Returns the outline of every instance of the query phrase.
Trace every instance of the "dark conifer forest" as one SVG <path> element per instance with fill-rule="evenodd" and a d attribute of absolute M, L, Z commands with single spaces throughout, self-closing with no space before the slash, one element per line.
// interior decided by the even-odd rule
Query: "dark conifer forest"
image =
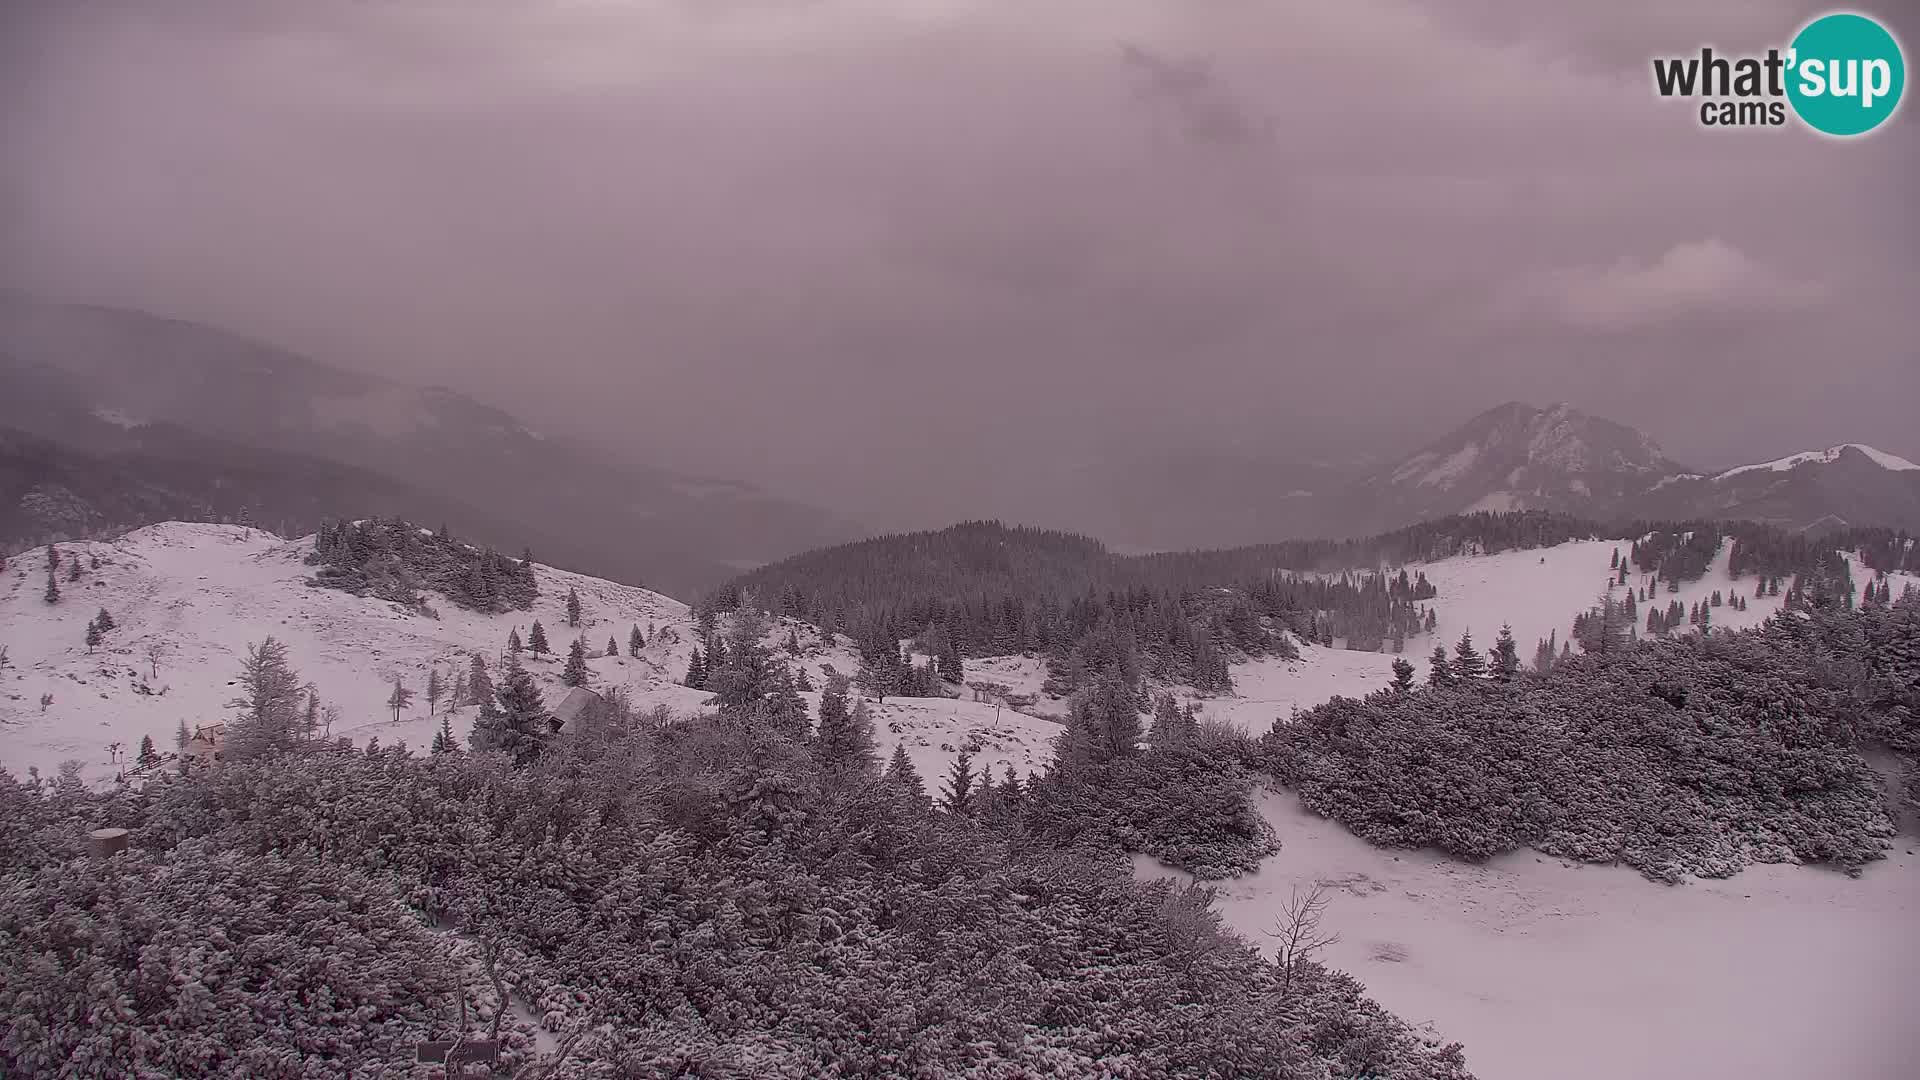
<path fill-rule="evenodd" d="M 935 654 L 949 648 L 966 657 L 1027 653 L 1046 655 L 1055 677 L 1049 688 L 1062 695 L 1083 688 L 1100 672 L 1112 670 L 1133 686 L 1143 677 L 1217 693 L 1231 690 L 1230 660 L 1294 654 L 1293 640 L 1366 651 L 1399 650 L 1424 627 L 1435 588 L 1405 564 L 1466 554 L 1535 549 L 1578 539 L 1636 536 L 1618 570 L 1624 585 L 1637 568 L 1653 585 L 1698 580 L 1725 539 L 1731 539 L 1733 572 L 1797 584 L 1824 599 L 1848 593 L 1849 578 L 1835 547 L 1859 548 L 1873 570 L 1911 569 L 1920 550 L 1906 535 L 1873 528 L 1815 538 L 1748 522 L 1636 522 L 1605 524 L 1551 512 L 1476 513 L 1440 519 L 1362 540 L 1290 542 L 1224 550 L 1120 556 L 1086 536 L 976 521 L 933 532 L 885 536 L 803 554 L 744 574 L 701 601 L 704 610 L 729 611 L 743 603 L 853 636 L 872 655 L 910 637 Z"/>

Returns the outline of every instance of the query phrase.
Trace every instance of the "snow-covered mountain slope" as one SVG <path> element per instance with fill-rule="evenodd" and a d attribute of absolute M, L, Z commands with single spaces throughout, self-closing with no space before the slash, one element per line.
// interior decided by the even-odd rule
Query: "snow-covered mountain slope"
<path fill-rule="evenodd" d="M 1768 462 L 1742 466 L 1723 472 L 1715 477 L 1715 481 L 1723 481 L 1745 473 L 1756 471 L 1785 472 L 1805 464 L 1830 464 L 1838 461 L 1849 451 L 1856 451 L 1881 468 L 1893 471 L 1920 471 L 1920 465 L 1864 444 L 1848 443 L 1817 451 L 1806 451 Z"/>
<path fill-rule="evenodd" d="M 1405 656 L 1424 680 L 1428 666 L 1425 659 L 1437 643 L 1450 649 L 1465 632 L 1483 652 L 1491 646 L 1503 625 L 1511 626 L 1523 664 L 1531 662 L 1537 642 L 1553 633 L 1561 643 L 1570 640 L 1573 617 L 1595 606 L 1612 575 L 1609 568 L 1615 550 L 1625 557 L 1631 540 L 1580 540 L 1549 548 L 1457 557 L 1409 566 L 1409 573 L 1424 573 L 1439 593 L 1430 603 L 1437 615 L 1435 632 L 1408 639 Z M 1394 654 L 1305 646 L 1298 661 L 1265 658 L 1231 667 L 1236 689 L 1232 696 L 1197 700 L 1202 713 L 1258 735 L 1296 708 L 1309 708 L 1336 695 L 1359 696 L 1385 686 L 1391 679 Z M 1725 606 L 1711 609 L 1713 627 L 1737 630 L 1757 626 L 1781 608 L 1782 596 L 1755 597 L 1755 578 L 1730 576 L 1731 541 L 1725 542 L 1702 578 L 1682 584 L 1677 594 L 1659 590 L 1653 602 L 1663 607 L 1676 600 L 1688 607 L 1711 598 L 1714 591 L 1746 598 L 1747 611 Z M 1864 590 L 1875 574 L 1849 555 L 1856 590 Z M 1920 588 L 1920 576 L 1889 574 L 1895 596 L 1910 582 Z M 1630 585 L 1646 586 L 1646 575 L 1629 572 Z M 1697 632 L 1688 626 L 1674 633 Z"/>
<path fill-rule="evenodd" d="M 687 605 L 650 591 L 536 565 L 540 595 L 533 610 L 484 616 L 434 597 L 435 619 L 390 603 L 308 585 L 311 539 L 287 540 L 240 526 L 172 523 L 144 528 L 115 541 L 62 545 L 62 556 L 86 567 L 78 582 L 60 572 L 61 602 L 44 602 L 45 562 L 42 550 L 14 556 L 0 575 L 0 640 L 8 659 L 0 675 L 0 766 L 51 772 L 65 759 L 82 761 L 91 780 L 110 778 L 149 734 L 163 753 L 174 750 L 175 730 L 226 720 L 246 648 L 270 635 L 287 644 L 292 664 L 340 714 L 332 735 L 426 749 L 440 723 L 421 693 L 433 667 L 449 682 L 479 651 L 496 671 L 510 631 L 542 621 L 555 652 L 524 659 L 545 690 L 557 700 L 565 652 L 576 635 L 587 644 L 593 687 L 624 686 L 638 709 L 663 706 L 682 716 L 701 710 L 710 695 L 681 685 L 698 632 Z M 1425 655 L 1469 631 L 1483 650 L 1510 624 L 1524 661 L 1550 632 L 1566 641 L 1573 619 L 1606 588 L 1612 551 L 1627 551 L 1626 540 L 1591 540 L 1537 550 L 1460 557 L 1412 566 L 1436 586 L 1437 630 L 1408 640 L 1405 654 L 1425 676 Z M 988 701 L 897 698 L 872 706 L 882 753 L 902 743 L 931 787 L 963 747 L 974 747 L 977 765 L 1025 775 L 1045 766 L 1067 702 L 1044 695 L 1045 664 L 1035 656 L 969 659 L 966 677 L 1033 700 L 1017 709 Z M 1267 659 L 1234 665 L 1235 694 L 1197 700 L 1202 713 L 1257 734 L 1294 711 L 1339 695 L 1360 696 L 1389 682 L 1393 655 L 1305 645 L 1298 661 Z M 825 640 L 814 627 L 785 618 L 771 625 L 766 639 L 819 687 L 834 672 L 853 673 L 858 662 L 846 637 Z M 1704 577 L 1658 599 L 1692 605 L 1718 591 L 1748 597 L 1750 609 L 1714 608 L 1714 626 L 1736 629 L 1757 624 L 1779 607 L 1779 597 L 1753 598 L 1753 579 L 1731 579 L 1724 548 Z M 116 626 L 92 652 L 86 645 L 86 626 L 103 607 Z M 396 723 L 386 703 L 396 678 L 417 693 Z M 477 709 L 438 709 L 463 741 Z M 567 628 L 563 603 L 569 588 L 581 596 L 582 625 Z M 634 625 L 648 638 L 639 658 L 623 655 Z M 1920 578 L 1895 574 L 1894 593 Z M 1872 575 L 1856 564 L 1855 582 L 1863 588 Z M 803 695 L 817 712 L 818 692 Z"/>
<path fill-rule="evenodd" d="M 1652 495 L 1645 506 L 1651 517 L 1682 511 L 1694 515 L 1767 521 L 1790 528 L 1867 526 L 1920 529 L 1920 466 L 1906 459 L 1862 444 L 1848 443 L 1820 450 L 1797 453 L 1773 461 L 1737 467 L 1710 478 L 1677 483 Z"/>
<path fill-rule="evenodd" d="M 625 686 L 639 709 L 662 705 L 683 716 L 701 708 L 710 695 L 680 685 L 698 634 L 686 604 L 650 591 L 536 564 L 540 594 L 533 609 L 486 616 L 430 595 L 437 619 L 389 603 L 307 584 L 312 539 L 288 540 L 240 526 L 170 523 L 144 528 L 113 541 L 61 545 L 60 602 L 44 602 L 45 556 L 40 550 L 14 556 L 0 575 L 0 643 L 9 651 L 0 679 L 0 765 L 20 774 L 30 765 L 50 774 L 63 760 L 78 759 L 92 781 L 114 776 L 148 734 L 163 753 L 174 750 L 177 725 L 208 725 L 229 718 L 235 678 L 249 646 L 271 635 L 287 645 L 291 663 L 341 715 L 330 733 L 364 744 L 371 737 L 425 751 L 441 720 L 428 712 L 423 690 L 432 667 L 449 683 L 479 651 L 496 671 L 510 631 L 542 621 L 555 654 L 524 657 L 548 696 L 558 699 L 565 652 L 576 634 L 587 643 L 594 687 Z M 984 703 L 946 699 L 892 699 L 874 709 L 883 754 L 902 742 L 931 787 L 963 745 L 976 745 L 979 765 L 1028 773 L 1046 759 L 1057 724 Z M 844 638 L 825 643 L 813 628 L 785 621 L 769 630 L 769 643 L 783 646 L 791 632 L 803 649 L 795 662 L 820 686 L 831 669 L 851 674 L 857 664 Z M 99 647 L 88 651 L 85 627 L 103 607 L 116 623 Z M 396 723 L 386 703 L 396 678 L 417 693 Z M 568 628 L 563 603 L 570 587 L 581 597 L 580 629 Z M 451 710 L 451 725 L 463 743 L 477 708 Z M 649 642 L 638 658 L 625 656 L 628 633 L 637 624 Z M 65 561 L 76 557 L 85 569 L 79 581 L 66 581 Z M 619 655 L 601 656 L 611 638 Z"/>
<path fill-rule="evenodd" d="M 1389 517 L 1410 518 L 1483 510 L 1552 509 L 1605 517 L 1627 500 L 1686 470 L 1670 459 L 1649 437 L 1627 426 L 1579 412 L 1562 403 L 1543 409 L 1512 401 L 1488 411 L 1370 480 L 1368 494 Z"/>
<path fill-rule="evenodd" d="M 1751 519 L 1791 528 L 1863 526 L 1920 529 L 1920 464 L 1863 444 L 1848 443 L 1708 475 L 1676 464 L 1646 435 L 1630 427 L 1558 404 L 1542 409 L 1516 402 L 1490 409 L 1396 465 L 1380 471 L 1346 496 L 1347 510 L 1336 519 L 1366 524 L 1355 532 L 1390 529 L 1414 520 L 1474 511 L 1554 510 L 1600 521 L 1722 519 Z"/>

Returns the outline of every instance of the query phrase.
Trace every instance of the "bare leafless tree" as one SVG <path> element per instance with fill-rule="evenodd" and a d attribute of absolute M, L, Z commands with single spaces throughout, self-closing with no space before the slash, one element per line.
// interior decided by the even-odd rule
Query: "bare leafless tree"
<path fill-rule="evenodd" d="M 1281 994 L 1283 1004 L 1291 998 L 1294 980 L 1302 965 L 1317 953 L 1340 940 L 1338 934 L 1325 931 L 1321 924 L 1331 900 L 1324 885 L 1317 883 L 1304 892 L 1297 885 L 1291 890 L 1289 900 L 1276 920 L 1274 928 L 1265 932 L 1277 941 L 1275 961 L 1281 980 Z"/>
<path fill-rule="evenodd" d="M 488 1040 L 497 1042 L 499 1029 L 510 1005 L 508 992 L 499 973 L 500 950 L 498 943 L 491 935 L 478 938 L 484 969 L 497 996 L 497 1006 L 489 1027 Z"/>

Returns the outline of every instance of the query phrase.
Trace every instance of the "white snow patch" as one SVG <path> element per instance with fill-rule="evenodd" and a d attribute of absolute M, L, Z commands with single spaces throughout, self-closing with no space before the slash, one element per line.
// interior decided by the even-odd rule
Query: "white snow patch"
<path fill-rule="evenodd" d="M 1649 490 L 1659 490 L 1673 484 L 1685 481 L 1704 479 L 1704 474 L 1682 473 L 1664 477 L 1653 485 Z"/>
<path fill-rule="evenodd" d="M 441 718 L 428 715 L 423 691 L 430 665 L 448 682 L 476 650 L 486 655 L 495 675 L 509 629 L 518 627 L 523 638 L 536 617 L 544 623 L 556 655 L 528 658 L 528 666 L 545 686 L 555 685 L 574 633 L 581 634 L 596 654 L 610 635 L 624 651 L 630 627 L 677 627 L 684 642 L 651 641 L 641 658 L 593 659 L 597 680 L 623 682 L 684 707 L 706 695 L 669 684 L 683 672 L 692 634 L 686 605 L 659 594 L 535 564 L 541 592 L 534 610 L 483 616 L 429 594 L 440 619 L 414 614 L 390 603 L 306 585 L 311 539 L 287 540 L 240 526 L 170 523 L 142 529 L 112 541 L 59 544 L 62 559 L 103 560 L 74 583 L 60 572 L 61 602 L 51 606 L 43 601 L 44 555 L 38 550 L 13 557 L 0 578 L 0 643 L 9 646 L 8 667 L 0 675 L 0 764 L 20 774 L 30 765 L 50 774 L 62 759 L 80 759 L 88 780 L 109 779 L 120 766 L 109 761 L 108 743 L 121 742 L 123 764 L 146 734 L 163 754 L 174 750 L 176 724 L 193 727 L 229 719 L 236 675 L 248 647 L 270 635 L 287 644 L 291 664 L 342 714 L 331 735 L 427 749 Z M 396 677 L 416 691 L 416 704 L 395 723 L 385 702 Z M 104 607 L 117 626 L 91 655 L 85 648 L 85 626 Z M 580 631 L 567 628 L 563 604 L 569 587 L 577 588 L 585 611 Z M 454 732 L 463 740 L 476 709 L 468 706 L 452 716 Z M 146 656 L 150 643 L 162 649 L 157 668 Z M 41 694 L 52 693 L 54 702 L 42 712 Z"/>
<path fill-rule="evenodd" d="M 1594 607 L 1618 572 L 1609 568 L 1614 550 L 1626 559 L 1632 545 L 1629 539 L 1573 541 L 1548 548 L 1455 557 L 1406 567 L 1410 577 L 1423 572 L 1439 593 L 1425 604 L 1436 610 L 1436 631 L 1408 639 L 1405 656 L 1425 679 L 1428 657 L 1436 643 L 1451 649 L 1463 633 L 1471 633 L 1475 645 L 1484 652 L 1492 646 L 1502 626 L 1511 626 L 1521 662 L 1531 664 L 1537 642 L 1553 633 L 1561 643 L 1570 640 L 1574 616 Z M 1224 719 L 1251 733 L 1261 734 L 1296 708 L 1307 709 L 1336 695 L 1358 697 L 1384 686 L 1391 680 L 1392 655 L 1303 646 L 1301 660 L 1262 659 L 1233 666 L 1234 695 L 1199 701 L 1203 714 Z M 1733 579 L 1728 572 L 1731 544 L 1724 544 L 1702 577 L 1669 594 L 1661 584 L 1649 601 L 1638 605 L 1636 623 L 1643 629 L 1647 604 L 1665 609 L 1674 599 L 1689 607 L 1719 590 L 1728 601 L 1736 595 L 1746 598 L 1750 608 L 1743 613 L 1727 606 L 1712 609 L 1712 626 L 1739 630 L 1758 625 L 1779 608 L 1785 597 L 1755 597 L 1756 578 Z M 1628 586 L 1614 585 L 1615 598 L 1653 584 L 1647 574 L 1630 569 Z M 1873 574 L 1855 565 L 1855 584 L 1861 588 Z M 1892 588 L 1897 597 L 1905 581 L 1895 581 Z"/>
<path fill-rule="evenodd" d="M 1764 470 L 1784 473 L 1803 464 L 1835 462 L 1846 449 L 1858 450 L 1884 469 L 1896 471 L 1920 470 L 1920 465 L 1864 444 L 1846 443 L 1823 450 L 1803 452 L 1769 462 L 1741 466 L 1719 474 L 1715 479 L 1722 480 L 1747 472 Z"/>
<path fill-rule="evenodd" d="M 1422 453 L 1393 474 L 1394 482 L 1401 482 L 1417 475 L 1416 486 L 1435 486 L 1443 489 L 1451 487 L 1470 471 L 1482 454 L 1482 448 L 1476 444 L 1469 444 L 1436 463 L 1431 453 Z"/>
<path fill-rule="evenodd" d="M 1886 1079 L 1908 1076 L 1920 1052 L 1920 1031 L 1905 1014 L 1920 988 L 1920 862 L 1907 839 L 1857 879 L 1801 865 L 1752 865 L 1732 879 L 1661 886 L 1624 867 L 1571 865 L 1524 850 L 1472 866 L 1429 852 L 1372 848 L 1337 823 L 1306 812 L 1292 794 L 1268 794 L 1261 808 L 1284 846 L 1253 875 L 1218 883 L 1216 905 L 1230 925 L 1262 948 L 1292 887 L 1323 883 L 1335 891 L 1326 921 L 1342 938 L 1322 958 L 1364 981 L 1368 994 L 1404 1019 L 1465 1043 L 1469 1067 L 1484 1080 L 1616 1080 L 1627 1077 L 1698 1077 L 1785 1080 L 1822 1076 Z M 1184 876 L 1140 855 L 1135 867 L 1142 876 Z"/>
<path fill-rule="evenodd" d="M 131 429 L 145 426 L 146 422 L 121 409 L 105 407 L 92 409 L 92 415 L 96 418 L 124 429 Z"/>
<path fill-rule="evenodd" d="M 60 544 L 61 558 L 103 561 L 73 583 L 60 571 L 61 603 L 43 601 L 44 557 L 38 550 L 14 556 L 0 575 L 0 643 L 8 647 L 8 665 L 0 675 L 0 764 L 20 775 L 31 765 L 50 776 L 63 759 L 79 759 L 89 782 L 110 780 L 131 758 L 145 734 L 163 755 L 175 750 L 175 731 L 230 719 L 235 679 L 248 647 L 271 635 L 287 645 L 291 663 L 341 715 L 329 735 L 427 751 L 444 715 L 463 746 L 478 708 L 428 710 L 423 691 L 431 667 L 449 685 L 479 651 L 497 680 L 509 631 L 517 629 L 524 640 L 536 618 L 544 625 L 552 653 L 522 656 L 550 704 L 565 695 L 559 679 L 574 636 L 587 645 L 592 690 L 624 686 L 640 711 L 663 705 L 682 718 L 705 709 L 712 695 L 680 684 L 700 633 L 687 605 L 650 591 L 535 564 L 540 593 L 532 610 L 480 615 L 429 593 L 438 620 L 381 601 L 308 585 L 311 538 L 290 541 L 240 526 L 170 523 L 136 531 L 116 541 Z M 1024 777 L 1047 762 L 1058 723 L 985 702 L 894 698 L 873 707 L 882 758 L 903 743 L 932 792 L 962 746 L 976 747 L 976 767 L 991 766 L 998 782 L 1010 765 Z M 848 638 L 826 639 L 810 624 L 774 619 L 765 641 L 785 663 L 805 673 L 817 690 L 802 695 L 817 716 L 819 691 L 833 672 L 852 675 L 859 665 Z M 969 676 L 1036 686 L 1045 675 L 1039 661 L 1010 657 L 999 677 L 969 670 Z M 85 627 L 104 606 L 117 626 L 91 655 L 85 648 Z M 397 723 L 386 703 L 396 677 L 417 693 Z M 564 606 L 569 589 L 577 590 L 583 611 L 580 628 L 568 628 Z M 626 656 L 629 633 L 636 624 L 648 641 L 638 657 Z M 150 642 L 164 650 L 156 669 L 146 657 Z M 123 747 L 116 762 L 106 748 L 116 741 Z M 38 705 L 43 692 L 54 696 L 44 713 Z"/>

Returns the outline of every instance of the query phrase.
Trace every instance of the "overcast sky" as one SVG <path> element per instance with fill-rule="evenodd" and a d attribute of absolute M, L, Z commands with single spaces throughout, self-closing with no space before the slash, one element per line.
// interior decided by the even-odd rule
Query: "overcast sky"
<path fill-rule="evenodd" d="M 1920 111 L 1912 101 L 1878 134 L 1842 144 L 1798 128 L 1704 131 L 1690 105 L 1653 98 L 1649 56 L 1781 45 L 1819 5 L 1787 0 L 1623 0 L 1574 6 L 1519 0 L 670 0 L 15 0 L 0 41 L 0 281 L 55 298 L 126 304 L 259 335 L 331 362 L 464 389 L 548 427 L 570 427 L 660 464 L 747 479 L 801 497 L 943 517 L 999 512 L 1072 464 L 1135 453 L 1224 453 L 1330 458 L 1402 453 L 1496 402 L 1557 400 L 1643 428 L 1680 460 L 1713 467 L 1852 439 L 1920 459 Z M 1866 4 L 1894 26 L 1915 62 L 1920 3 Z"/>

